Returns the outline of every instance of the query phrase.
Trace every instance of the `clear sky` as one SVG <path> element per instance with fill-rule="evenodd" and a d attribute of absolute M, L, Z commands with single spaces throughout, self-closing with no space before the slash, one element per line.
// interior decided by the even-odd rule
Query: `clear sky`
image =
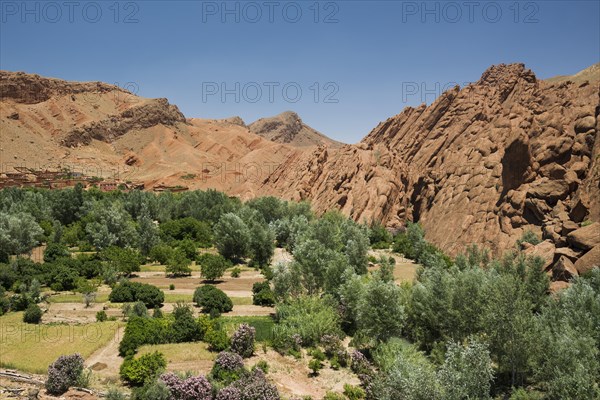
<path fill-rule="evenodd" d="M 446 87 L 478 80 L 482 72 L 492 64 L 523 62 L 541 78 L 574 73 L 600 61 L 600 1 L 416 1 L 185 1 L 54 1 L 29 2 L 0 0 L 0 68 L 72 80 L 114 82 L 146 97 L 166 97 L 188 117 L 217 118 L 240 115 L 247 123 L 288 110 L 297 111 L 305 122 L 333 138 L 350 143 L 357 142 L 381 121 L 400 112 L 404 107 L 432 101 Z"/>

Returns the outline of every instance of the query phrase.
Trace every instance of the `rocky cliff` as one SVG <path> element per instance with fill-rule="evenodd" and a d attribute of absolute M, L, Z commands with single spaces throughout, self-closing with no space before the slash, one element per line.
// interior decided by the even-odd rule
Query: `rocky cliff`
<path fill-rule="evenodd" d="M 359 145 L 345 146 L 338 150 L 322 148 L 282 165 L 263 185 L 270 193 L 296 199 L 310 199 L 319 211 L 336 207 L 358 220 L 383 220 L 390 228 L 401 228 L 405 220 L 418 221 L 425 227 L 428 239 L 453 254 L 469 243 L 478 243 L 498 254 L 511 247 L 524 231 L 532 230 L 546 241 L 547 268 L 558 261 L 557 249 L 571 248 L 570 261 L 577 260 L 594 246 L 576 244 L 569 236 L 591 222 L 600 220 L 599 157 L 599 80 L 577 83 L 567 80 L 556 83 L 539 81 L 523 64 L 495 65 L 485 71 L 479 81 L 461 89 L 456 87 L 446 92 L 431 105 L 408 109 L 380 124 Z M 586 236 L 600 237 L 599 224 L 593 224 Z"/>
<path fill-rule="evenodd" d="M 261 118 L 248 126 L 250 131 L 269 140 L 279 143 L 288 144 L 297 147 L 317 146 L 321 145 L 335 148 L 339 147 L 343 144 L 331 139 L 305 124 L 297 114 L 291 111 L 287 111 L 273 117 L 265 118 Z"/>

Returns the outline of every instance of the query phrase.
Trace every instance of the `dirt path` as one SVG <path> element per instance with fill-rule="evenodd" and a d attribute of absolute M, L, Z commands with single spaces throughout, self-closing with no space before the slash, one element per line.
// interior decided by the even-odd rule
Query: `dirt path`
<path fill-rule="evenodd" d="M 104 381 L 112 380 L 116 377 L 118 378 L 120 366 L 123 360 L 119 355 L 119 351 L 118 350 L 120 341 L 124 334 L 125 327 L 119 327 L 116 331 L 113 339 L 109 341 L 105 347 L 101 348 L 95 352 L 85 361 L 85 365 L 93 370 L 94 375 Z"/>

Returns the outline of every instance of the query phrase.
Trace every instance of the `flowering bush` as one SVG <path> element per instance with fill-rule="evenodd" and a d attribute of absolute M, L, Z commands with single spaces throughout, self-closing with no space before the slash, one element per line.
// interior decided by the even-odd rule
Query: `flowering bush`
<path fill-rule="evenodd" d="M 221 390 L 218 394 L 216 398 L 216 400 L 242 400 L 242 392 L 237 388 L 233 386 L 228 386 Z"/>
<path fill-rule="evenodd" d="M 259 369 L 256 369 L 238 381 L 234 383 L 234 386 L 240 390 L 242 394 L 241 400 L 279 400 L 280 397 L 276 387 L 268 382 L 263 372 Z"/>
<path fill-rule="evenodd" d="M 183 379 L 172 373 L 162 374 L 160 378 L 170 390 L 170 400 L 212 400 L 212 386 L 206 377 L 200 375 L 198 376 L 194 376 Z"/>
<path fill-rule="evenodd" d="M 354 350 L 351 354 L 351 370 L 357 374 L 361 374 L 370 375 L 373 371 L 371 364 L 368 360 L 364 355 L 364 354 L 357 350 Z"/>
<path fill-rule="evenodd" d="M 67 391 L 72 386 L 76 384 L 83 370 L 84 358 L 79 354 L 72 354 L 74 355 L 61 356 L 48 367 L 48 378 L 46 382 L 47 393 L 59 395 Z"/>
<path fill-rule="evenodd" d="M 254 327 L 252 327 L 247 324 L 241 324 L 238 329 L 234 333 L 231 340 L 231 347 L 232 351 L 236 353 L 245 358 L 251 357 L 254 352 L 254 348 L 256 331 Z"/>
<path fill-rule="evenodd" d="M 222 352 L 218 354 L 211 372 L 212 377 L 224 385 L 231 383 L 239 379 L 243 371 L 244 364 L 241 356 L 235 353 L 227 352 Z"/>
<path fill-rule="evenodd" d="M 242 357 L 236 353 L 228 352 L 222 351 L 224 352 L 219 353 L 214 364 L 220 368 L 232 371 L 238 369 L 243 368 L 244 364 Z"/>

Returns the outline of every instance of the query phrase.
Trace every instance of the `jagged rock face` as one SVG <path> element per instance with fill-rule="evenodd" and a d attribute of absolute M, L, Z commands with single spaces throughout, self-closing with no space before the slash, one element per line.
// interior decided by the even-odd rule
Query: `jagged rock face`
<path fill-rule="evenodd" d="M 101 93 L 114 92 L 130 93 L 116 86 L 98 82 L 68 82 L 62 80 L 42 77 L 34 74 L 16 73 L 5 71 L 0 71 L 0 100 L 3 101 L 10 99 L 18 103 L 31 104 L 37 104 L 49 100 L 51 97 L 68 94 L 75 94 L 87 92 L 98 92 Z"/>
<path fill-rule="evenodd" d="M 130 131 L 148 128 L 161 124 L 169 126 L 179 122 L 184 124 L 186 121 L 185 116 L 181 113 L 177 107 L 168 103 L 167 99 L 162 98 L 149 101 L 143 104 L 129 108 L 118 115 L 112 116 L 102 120 L 93 122 L 89 124 L 69 132 L 62 141 L 63 146 L 73 147 L 80 145 L 88 145 L 94 139 L 106 142 L 110 142 Z"/>
<path fill-rule="evenodd" d="M 297 147 L 316 146 L 323 145 L 333 147 L 338 147 L 342 144 L 327 137 L 305 124 L 295 112 L 287 111 L 276 116 L 268 118 L 262 118 L 248 126 L 250 131 L 269 140 L 279 143 L 289 144 Z"/>
<path fill-rule="evenodd" d="M 498 254 L 511 247 L 524 230 L 532 230 L 550 241 L 558 248 L 568 246 L 566 235 L 586 219 L 598 220 L 600 195 L 598 164 L 599 145 L 597 139 L 599 128 L 598 85 L 587 83 L 576 84 L 568 81 L 552 84 L 538 81 L 533 73 L 520 64 L 494 66 L 487 70 L 479 81 L 462 89 L 452 88 L 429 106 L 410 108 L 380 124 L 357 146 L 345 146 L 338 150 L 322 149 L 284 165 L 263 184 L 273 193 L 292 198 L 308 198 L 320 210 L 338 207 L 357 220 L 382 219 L 391 227 L 400 227 L 405 219 L 421 222 L 427 233 L 427 238 L 451 253 L 455 253 L 470 243 L 480 243 Z M 299 179 L 281 179 L 285 174 Z"/>

